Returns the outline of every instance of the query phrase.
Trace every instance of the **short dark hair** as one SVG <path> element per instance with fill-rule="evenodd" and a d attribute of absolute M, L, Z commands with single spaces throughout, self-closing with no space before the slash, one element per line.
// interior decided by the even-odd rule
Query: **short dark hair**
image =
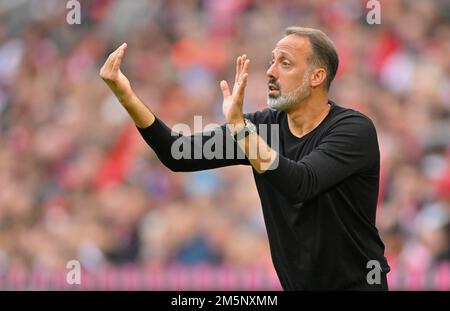
<path fill-rule="evenodd" d="M 333 42 L 325 33 L 320 30 L 311 28 L 294 26 L 286 28 L 285 33 L 286 36 L 295 35 L 308 38 L 311 45 L 310 64 L 323 67 L 327 74 L 325 84 L 328 91 L 338 69 L 339 61 L 337 50 Z"/>

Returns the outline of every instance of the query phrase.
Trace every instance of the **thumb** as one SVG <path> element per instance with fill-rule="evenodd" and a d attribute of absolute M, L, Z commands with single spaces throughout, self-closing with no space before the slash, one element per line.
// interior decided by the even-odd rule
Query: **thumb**
<path fill-rule="evenodd" d="M 224 80 L 223 79 L 220 83 L 220 85 L 222 92 L 224 98 L 225 98 L 231 95 L 230 89 L 227 82 Z"/>

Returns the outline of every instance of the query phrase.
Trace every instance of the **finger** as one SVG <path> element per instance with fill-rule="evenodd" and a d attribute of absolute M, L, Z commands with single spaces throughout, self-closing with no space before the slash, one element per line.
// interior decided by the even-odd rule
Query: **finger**
<path fill-rule="evenodd" d="M 246 73 L 248 76 L 248 70 L 250 62 L 250 60 L 248 59 L 246 59 L 243 65 L 243 67 L 241 71 L 241 75 L 238 82 L 238 85 L 241 85 L 243 82 L 243 78 Z"/>
<path fill-rule="evenodd" d="M 246 59 L 243 66 L 242 73 L 248 73 L 249 63 L 250 65 L 250 59 Z"/>
<path fill-rule="evenodd" d="M 241 59 L 241 63 L 240 74 L 242 75 L 245 62 L 247 59 L 247 58 L 246 54 L 243 54 Z"/>
<path fill-rule="evenodd" d="M 224 80 L 223 79 L 220 83 L 220 85 L 222 92 L 224 98 L 225 98 L 231 95 L 230 90 L 230 89 L 227 82 Z"/>
<path fill-rule="evenodd" d="M 249 73 L 245 73 L 242 75 L 241 82 L 240 80 L 238 91 L 237 91 L 239 95 L 243 95 L 246 87 L 247 86 L 248 74 Z"/>
<path fill-rule="evenodd" d="M 234 83 L 235 85 L 238 81 L 240 76 L 240 69 L 241 57 L 239 57 L 241 56 L 237 57 L 236 62 L 235 79 Z"/>
<path fill-rule="evenodd" d="M 103 66 L 105 69 L 110 70 L 112 67 L 114 63 L 114 52 L 113 52 L 111 53 L 110 53 L 108 57 Z"/>
<path fill-rule="evenodd" d="M 113 68 L 112 66 L 113 71 L 115 71 L 119 70 L 124 54 L 128 44 L 124 43 L 117 49 L 114 59 Z"/>
<path fill-rule="evenodd" d="M 246 59 L 243 66 L 241 77 L 238 84 L 238 91 L 237 89 L 238 94 L 243 95 L 244 92 L 247 84 L 248 76 L 248 70 L 250 62 L 250 60 L 248 59 Z M 246 57 L 245 54 L 244 56 Z"/>
<path fill-rule="evenodd" d="M 108 62 L 111 67 L 113 66 L 119 52 L 122 48 L 124 44 L 123 44 L 117 48 L 117 49 L 110 53 L 108 58 Z"/>
<path fill-rule="evenodd" d="M 124 45 L 124 42 L 123 44 L 116 48 L 116 50 L 114 50 L 114 51 L 110 53 L 109 58 L 110 59 L 114 60 L 119 51 L 121 50 Z"/>
<path fill-rule="evenodd" d="M 246 60 L 247 57 L 244 53 L 242 56 L 241 54 L 240 60 L 238 73 L 235 84 L 239 84 L 242 78 L 243 71 L 244 67 L 244 64 Z M 239 87 L 238 85 L 237 87 Z M 233 89 L 234 91 L 234 88 Z"/>
<path fill-rule="evenodd" d="M 242 74 L 243 76 L 245 66 L 243 65 L 247 62 L 249 62 L 249 60 L 245 59 L 248 57 L 244 54 L 240 56 L 239 67 L 239 68 L 237 71 L 236 79 L 234 84 L 233 87 L 232 93 L 234 94 L 239 91 L 240 88 L 242 83 Z M 248 64 L 247 67 L 248 69 Z"/>

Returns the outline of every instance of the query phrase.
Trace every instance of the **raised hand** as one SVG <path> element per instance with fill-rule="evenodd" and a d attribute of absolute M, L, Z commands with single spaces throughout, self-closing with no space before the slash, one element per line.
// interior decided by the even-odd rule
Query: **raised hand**
<path fill-rule="evenodd" d="M 243 102 L 244 98 L 245 88 L 247 84 L 248 74 L 248 68 L 250 61 L 245 54 L 236 58 L 236 70 L 235 79 L 232 92 L 230 89 L 227 82 L 223 80 L 219 83 L 222 91 L 223 97 L 223 113 L 228 124 L 238 124 L 244 122 L 243 117 Z"/>
<path fill-rule="evenodd" d="M 131 95 L 132 91 L 130 83 L 126 76 L 121 72 L 120 67 L 127 45 L 125 42 L 120 47 L 110 54 L 108 58 L 100 70 L 100 76 L 110 88 L 116 96 L 121 102 Z"/>

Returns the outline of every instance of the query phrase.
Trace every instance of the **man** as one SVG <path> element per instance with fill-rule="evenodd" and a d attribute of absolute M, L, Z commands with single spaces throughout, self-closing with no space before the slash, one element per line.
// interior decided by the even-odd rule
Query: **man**
<path fill-rule="evenodd" d="M 384 246 L 375 227 L 375 221 L 379 179 L 379 150 L 375 128 L 370 119 L 358 112 L 341 107 L 328 99 L 329 88 L 338 68 L 338 56 L 334 43 L 322 32 L 312 28 L 290 27 L 273 51 L 272 61 L 268 70 L 268 109 L 251 114 L 243 115 L 243 99 L 248 76 L 249 59 L 244 55 L 237 58 L 235 82 L 232 91 L 225 80 L 220 85 L 224 98 L 222 110 L 227 123 L 214 132 L 225 136 L 232 135 L 240 151 L 246 153 L 244 158 L 226 158 L 224 147 L 223 156 L 211 159 L 185 158 L 176 160 L 172 153 L 172 144 L 178 139 L 188 140 L 193 149 L 202 148 L 213 136 L 211 132 L 195 134 L 194 139 L 180 135 L 172 136 L 171 130 L 148 109 L 133 92 L 129 82 L 119 69 L 126 47 L 125 43 L 111 54 L 99 73 L 131 116 L 143 137 L 164 164 L 174 171 L 193 171 L 240 164 L 251 165 L 262 205 L 273 262 L 284 290 L 310 290 L 359 289 L 387 290 L 386 274 L 390 269 L 384 256 Z M 262 124 L 279 127 L 278 137 L 260 138 L 257 129 Z M 270 146 L 275 139 L 279 142 L 279 150 Z M 375 262 L 375 272 L 369 269 L 369 262 Z M 368 272 L 380 274 L 371 279 Z"/>

